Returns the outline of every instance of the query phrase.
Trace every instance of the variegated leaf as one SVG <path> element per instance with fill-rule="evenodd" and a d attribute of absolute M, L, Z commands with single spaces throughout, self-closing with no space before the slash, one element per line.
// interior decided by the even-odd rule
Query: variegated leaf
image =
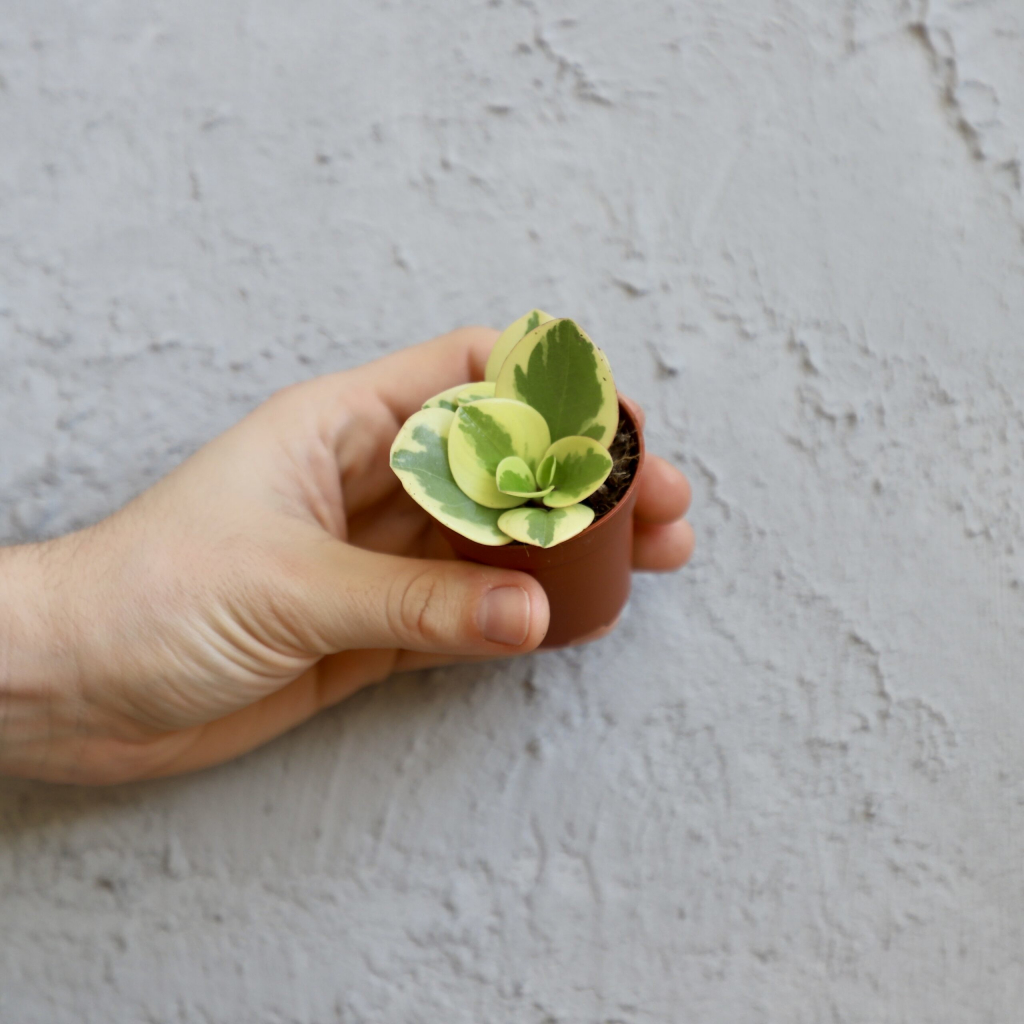
<path fill-rule="evenodd" d="M 545 488 L 553 485 L 556 469 L 556 464 L 557 460 L 553 454 L 546 454 L 539 464 L 536 474 L 536 478 L 538 485 Z"/>
<path fill-rule="evenodd" d="M 495 383 L 487 381 L 483 381 L 470 384 L 463 387 L 456 393 L 456 400 L 459 405 L 464 405 L 484 399 L 494 397 L 495 393 Z"/>
<path fill-rule="evenodd" d="M 509 537 L 497 528 L 500 511 L 477 504 L 458 487 L 449 467 L 448 452 L 450 429 L 455 417 L 451 411 L 439 407 L 415 412 L 401 428 L 391 448 L 390 464 L 407 492 L 432 516 L 460 534 L 481 544 L 499 546 L 509 543 Z"/>
<path fill-rule="evenodd" d="M 582 505 L 574 505 L 564 508 L 555 509 L 527 508 L 516 508 L 503 513 L 498 520 L 499 528 L 515 540 L 544 548 L 552 547 L 581 533 L 593 521 L 595 514 L 593 509 Z"/>
<path fill-rule="evenodd" d="M 502 493 L 516 496 L 524 499 L 541 498 L 550 493 L 553 487 L 539 488 L 529 465 L 522 459 L 517 456 L 509 456 L 502 460 L 498 465 L 496 472 L 496 485 Z"/>
<path fill-rule="evenodd" d="M 547 420 L 553 440 L 576 435 L 593 438 L 607 448 L 613 441 L 618 425 L 618 400 L 608 361 L 576 323 L 568 318 L 542 323 L 518 342 L 502 364 L 496 382 L 496 397 L 521 400 L 534 408 Z"/>
<path fill-rule="evenodd" d="M 445 390 L 433 396 L 425 401 L 422 406 L 423 410 L 439 408 L 453 413 L 457 408 L 458 404 L 456 396 L 466 385 L 462 384 Z"/>
<path fill-rule="evenodd" d="M 570 436 L 555 441 L 545 454 L 542 464 L 550 457 L 554 457 L 555 465 L 553 480 L 554 489 L 544 498 L 544 504 L 552 508 L 559 508 L 578 503 L 591 495 L 604 483 L 612 469 L 613 461 L 607 450 L 597 442 L 585 436 Z"/>
<path fill-rule="evenodd" d="M 447 389 L 428 399 L 423 405 L 422 409 L 439 408 L 454 412 L 460 404 L 466 404 L 487 397 L 494 397 L 494 384 L 487 382 L 479 382 L 471 384 L 463 384 Z"/>
<path fill-rule="evenodd" d="M 485 374 L 485 380 L 492 382 L 496 380 L 502 364 L 515 345 L 528 333 L 541 324 L 553 320 L 551 316 L 538 309 L 534 309 L 515 321 L 503 331 L 497 340 L 486 363 Z"/>
<path fill-rule="evenodd" d="M 459 407 L 449 437 L 449 460 L 453 476 L 461 489 L 475 501 L 490 508 L 510 508 L 523 503 L 523 497 L 501 493 L 496 484 L 496 471 L 502 460 L 512 455 L 522 459 L 532 470 L 550 445 L 550 434 L 543 418 L 537 411 L 521 402 L 506 399 L 490 398 Z"/>

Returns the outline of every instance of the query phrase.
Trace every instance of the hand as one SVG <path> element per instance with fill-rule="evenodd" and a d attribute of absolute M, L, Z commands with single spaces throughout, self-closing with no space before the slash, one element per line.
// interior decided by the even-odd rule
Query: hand
<path fill-rule="evenodd" d="M 392 672 L 530 652 L 543 640 L 548 620 L 547 596 L 526 574 L 456 561 L 424 511 L 405 494 L 389 467 L 389 447 L 401 423 L 430 395 L 461 382 L 480 379 L 496 331 L 469 327 L 348 372 L 321 377 L 284 389 L 117 513 L 92 527 L 52 542 L 0 552 L 0 646 L 6 613 L 8 651 L 0 647 L 0 771 L 78 783 L 106 783 L 195 770 L 238 756 Z M 669 570 L 683 565 L 693 549 L 693 533 L 683 517 L 691 499 L 687 479 L 662 459 L 648 457 L 636 504 L 635 564 L 638 569 Z"/>

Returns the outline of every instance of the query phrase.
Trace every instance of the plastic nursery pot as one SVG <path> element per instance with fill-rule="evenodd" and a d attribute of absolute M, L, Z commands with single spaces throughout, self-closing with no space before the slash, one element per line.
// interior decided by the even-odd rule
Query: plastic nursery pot
<path fill-rule="evenodd" d="M 548 549 L 516 542 L 498 547 L 479 544 L 438 523 L 439 529 L 459 557 L 473 562 L 526 572 L 538 580 L 547 594 L 550 606 L 550 626 L 541 647 L 559 647 L 577 642 L 613 623 L 619 615 L 629 596 L 631 584 L 633 535 L 633 514 L 637 493 L 637 483 L 645 458 L 643 434 L 639 424 L 620 398 L 620 417 L 633 428 L 639 444 L 632 481 L 618 503 L 575 537 Z"/>

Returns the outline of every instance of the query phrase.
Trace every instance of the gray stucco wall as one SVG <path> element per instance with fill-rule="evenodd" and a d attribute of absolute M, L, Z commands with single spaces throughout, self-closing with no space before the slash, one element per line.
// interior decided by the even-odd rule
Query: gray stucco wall
<path fill-rule="evenodd" d="M 0 0 L 0 538 L 41 537 L 101 518 L 284 383 L 359 362 L 466 322 L 505 323 L 533 304 L 580 319 L 610 354 L 623 388 L 647 405 L 650 442 L 691 474 L 700 547 L 690 570 L 674 578 L 641 578 L 621 630 L 592 648 L 391 681 L 238 763 L 190 778 L 97 792 L 0 783 L 0 1020 L 7 1022 L 715 1022 L 997 1022 L 1019 1021 L 1024 994 L 1024 476 L 1024 195 L 1024 9 L 1014 2 L 751 0 L 369 3 L 323 0 Z"/>

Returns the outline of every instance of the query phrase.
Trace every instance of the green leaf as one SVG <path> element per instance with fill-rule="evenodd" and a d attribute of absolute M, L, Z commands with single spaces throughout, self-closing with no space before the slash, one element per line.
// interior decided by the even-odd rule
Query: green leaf
<path fill-rule="evenodd" d="M 526 499 L 535 498 L 541 498 L 550 493 L 553 487 L 538 488 L 533 474 L 528 464 L 517 456 L 509 456 L 499 463 L 496 472 L 496 485 L 502 493 L 512 495 Z"/>
<path fill-rule="evenodd" d="M 552 454 L 546 454 L 539 464 L 536 474 L 536 478 L 538 485 L 545 488 L 553 485 L 555 476 L 557 462 L 556 457 Z"/>
<path fill-rule="evenodd" d="M 524 336 L 541 324 L 553 320 L 551 316 L 538 309 L 534 309 L 515 321 L 503 331 L 497 340 L 489 356 L 485 370 L 485 381 L 496 381 L 502 364 L 509 353 Z"/>
<path fill-rule="evenodd" d="M 494 383 L 482 382 L 470 384 L 461 384 L 445 390 L 427 400 L 423 405 L 422 409 L 435 408 L 441 408 L 454 412 L 462 404 L 468 404 L 486 397 L 494 397 Z"/>
<path fill-rule="evenodd" d="M 528 493 L 536 490 L 536 482 L 529 466 L 523 459 L 513 455 L 502 459 L 496 470 L 496 483 L 500 490 L 506 493 Z"/>
<path fill-rule="evenodd" d="M 459 407 L 450 432 L 449 459 L 452 473 L 460 488 L 477 502 L 490 508 L 509 508 L 523 503 L 524 498 L 500 492 L 496 483 L 497 468 L 502 461 L 512 455 L 522 459 L 532 471 L 550 444 L 550 434 L 542 416 L 524 403 L 506 399 L 490 398 Z"/>
<path fill-rule="evenodd" d="M 568 436 L 587 436 L 609 448 L 614 438 L 618 423 L 618 401 L 615 386 L 607 360 L 575 322 L 567 318 L 542 323 L 518 342 L 503 363 L 496 381 L 495 397 L 521 400 L 537 410 L 547 421 L 553 441 Z"/>
<path fill-rule="evenodd" d="M 552 547 L 577 535 L 589 526 L 595 515 L 594 510 L 582 505 L 574 505 L 564 508 L 555 509 L 525 508 L 516 508 L 503 513 L 498 520 L 499 528 L 515 540 L 544 548 Z"/>
<path fill-rule="evenodd" d="M 578 503 L 592 494 L 604 483 L 612 469 L 613 461 L 607 450 L 593 439 L 583 436 L 573 436 L 559 439 L 552 444 L 545 454 L 544 461 L 554 456 L 555 468 L 553 480 L 554 488 L 544 499 L 544 504 L 553 508 L 560 508 Z"/>
<path fill-rule="evenodd" d="M 401 428 L 391 448 L 390 464 L 406 491 L 433 517 L 464 536 L 485 545 L 498 546 L 509 543 L 509 537 L 496 527 L 500 512 L 476 503 L 458 487 L 449 468 L 448 449 L 450 429 L 455 417 L 452 412 L 441 408 L 432 408 L 414 413 Z"/>

